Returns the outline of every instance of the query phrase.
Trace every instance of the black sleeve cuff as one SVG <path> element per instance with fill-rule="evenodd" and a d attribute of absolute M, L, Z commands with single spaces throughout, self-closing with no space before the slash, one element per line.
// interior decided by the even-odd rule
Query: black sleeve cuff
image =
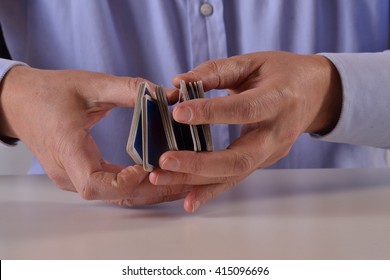
<path fill-rule="evenodd" d="M 4 143 L 3 144 L 10 146 L 14 146 L 17 145 L 18 141 L 20 141 L 19 139 L 11 137 L 5 136 L 0 136 L 0 141 Z"/>

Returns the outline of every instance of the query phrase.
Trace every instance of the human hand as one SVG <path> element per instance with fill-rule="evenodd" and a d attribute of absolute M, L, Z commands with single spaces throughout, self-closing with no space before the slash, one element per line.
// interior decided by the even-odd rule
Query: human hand
<path fill-rule="evenodd" d="M 342 98 L 340 78 L 336 69 L 328 59 L 319 55 L 300 55 L 283 52 L 260 52 L 203 63 L 190 72 L 175 76 L 173 82 L 177 87 L 180 80 L 191 81 L 202 80 L 206 91 L 213 89 L 228 89 L 228 96 L 209 99 L 187 101 L 178 105 L 173 112 L 173 116 L 176 121 L 189 124 L 243 124 L 241 136 L 225 150 L 210 152 L 172 151 L 164 153 L 160 158 L 160 168 L 153 171 L 148 179 L 154 184 L 178 184 L 193 185 L 194 189 L 185 197 L 184 206 L 187 211 L 191 212 L 236 184 L 255 170 L 272 164 L 287 155 L 297 138 L 304 132 L 327 133 L 334 127 L 340 115 Z"/>
<path fill-rule="evenodd" d="M 189 187 L 177 185 L 173 186 L 158 187 L 154 186 L 146 179 L 148 174 L 139 166 L 120 166 L 108 163 L 102 157 L 97 146 L 89 133 L 89 129 L 116 106 L 134 106 L 139 84 L 143 80 L 138 78 L 116 77 L 99 73 L 72 70 L 60 71 L 41 70 L 17 65 L 8 72 L 1 85 L 1 123 L 0 130 L 1 134 L 21 139 L 29 148 L 45 168 L 48 175 L 61 189 L 77 192 L 85 199 L 109 200 L 117 204 L 134 205 L 150 204 L 182 198 L 188 193 Z"/>

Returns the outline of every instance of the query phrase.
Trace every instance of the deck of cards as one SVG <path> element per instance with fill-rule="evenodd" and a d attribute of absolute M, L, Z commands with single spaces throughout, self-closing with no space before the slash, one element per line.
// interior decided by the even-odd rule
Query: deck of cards
<path fill-rule="evenodd" d="M 127 152 L 137 164 L 143 165 L 144 170 L 150 172 L 153 168 L 158 166 L 159 157 L 165 152 L 170 150 L 174 151 L 185 150 L 189 150 L 198 152 L 203 151 L 212 151 L 213 147 L 210 127 L 208 124 L 200 125 L 191 125 L 179 123 L 174 120 L 172 116 L 172 112 L 174 105 L 170 106 L 165 92 L 163 86 L 156 86 L 154 92 L 145 81 L 139 87 L 138 93 L 133 115 L 127 146 Z M 180 84 L 179 102 L 184 102 L 191 99 L 204 98 L 204 93 L 203 86 L 201 81 L 186 84 L 183 80 Z"/>

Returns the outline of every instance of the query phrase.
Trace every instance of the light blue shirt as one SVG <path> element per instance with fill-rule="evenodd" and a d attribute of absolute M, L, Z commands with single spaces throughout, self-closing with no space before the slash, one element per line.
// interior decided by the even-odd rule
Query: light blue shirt
<path fill-rule="evenodd" d="M 162 1 L 152 0 L 0 0 L 0 23 L 3 29 L 5 39 L 13 60 L 24 62 L 33 67 L 48 69 L 82 69 L 124 76 L 142 77 L 159 84 L 170 86 L 173 75 L 187 71 L 203 61 L 256 51 L 284 50 L 302 54 L 324 53 L 339 69 L 343 85 L 343 109 L 340 121 L 334 131 L 319 140 L 307 134 L 302 135 L 292 148 L 288 156 L 271 167 L 280 168 L 382 167 L 386 167 L 386 150 L 372 147 L 390 147 L 390 55 L 383 51 L 389 48 L 390 7 L 388 0 L 297 0 L 293 1 L 275 0 L 166 0 Z M 132 108 L 117 108 L 92 129 L 92 134 L 107 161 L 124 165 L 133 164 L 125 149 L 132 115 Z M 224 148 L 239 136 L 239 126 L 213 125 L 212 130 L 216 149 Z M 0 77 L 16 62 L 0 60 Z M 224 91 L 211 91 L 209 97 L 224 95 Z M 202 15 L 201 8 L 205 1 L 210 5 Z M 42 172 L 36 163 L 32 169 L 32 173 Z"/>

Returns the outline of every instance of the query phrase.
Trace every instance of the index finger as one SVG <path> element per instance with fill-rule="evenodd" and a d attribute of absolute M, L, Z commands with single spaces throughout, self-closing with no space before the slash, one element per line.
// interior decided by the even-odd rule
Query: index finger
<path fill-rule="evenodd" d="M 263 89 L 259 87 L 258 88 L 249 90 L 239 95 L 232 95 L 207 99 L 201 99 L 191 100 L 177 104 L 173 111 L 173 116 L 176 121 L 189 124 L 244 124 L 257 122 L 272 118 L 276 115 L 279 109 L 279 104 L 281 96 L 278 94 L 265 94 Z"/>
<path fill-rule="evenodd" d="M 177 87 L 179 87 L 180 80 L 184 80 L 186 82 L 201 80 L 206 91 L 213 89 L 224 89 L 235 88 L 248 78 L 252 73 L 258 69 L 267 58 L 266 54 L 256 56 L 256 61 L 254 58 L 254 54 L 246 54 L 243 55 L 208 61 L 199 65 L 192 70 L 186 73 L 176 75 L 173 79 L 173 84 Z"/>
<path fill-rule="evenodd" d="M 268 159 L 273 151 L 270 146 L 272 143 L 267 132 L 262 133 L 247 133 L 244 137 L 237 139 L 228 149 L 211 152 L 174 151 L 169 151 L 165 153 L 160 157 L 159 162 L 160 168 L 165 170 L 184 173 L 193 174 L 206 177 L 226 177 L 239 176 L 250 172 L 257 168 Z"/>

